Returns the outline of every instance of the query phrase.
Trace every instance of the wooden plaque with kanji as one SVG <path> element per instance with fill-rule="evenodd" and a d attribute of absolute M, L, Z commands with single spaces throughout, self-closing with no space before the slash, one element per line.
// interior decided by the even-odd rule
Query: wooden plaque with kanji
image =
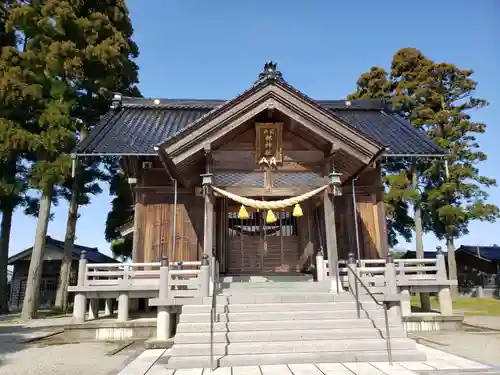
<path fill-rule="evenodd" d="M 276 163 L 282 163 L 282 123 L 256 123 L 256 162 L 259 163 L 264 157 L 269 162 L 273 157 Z"/>

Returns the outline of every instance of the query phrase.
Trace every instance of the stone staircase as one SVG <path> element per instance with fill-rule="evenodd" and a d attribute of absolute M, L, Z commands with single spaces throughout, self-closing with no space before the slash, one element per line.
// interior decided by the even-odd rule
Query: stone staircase
<path fill-rule="evenodd" d="M 363 308 L 361 318 L 357 318 L 355 299 L 347 291 L 338 296 L 328 293 L 328 284 L 298 281 L 278 282 L 227 282 L 223 281 L 222 295 L 217 296 L 217 320 L 214 326 L 214 354 L 219 366 L 243 366 L 250 365 L 384 361 L 388 361 L 385 336 L 384 311 L 366 296 L 361 296 Z M 198 305 L 183 305 L 170 358 L 165 358 L 167 368 L 205 368 L 210 366 L 210 318 L 211 298 L 203 298 Z M 390 319 L 392 352 L 394 361 L 416 361 L 425 360 L 425 355 L 417 351 L 415 342 L 407 337 L 400 319 Z"/>

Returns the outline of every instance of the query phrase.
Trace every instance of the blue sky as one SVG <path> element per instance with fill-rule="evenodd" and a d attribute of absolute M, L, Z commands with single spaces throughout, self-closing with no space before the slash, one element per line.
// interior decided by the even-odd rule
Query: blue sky
<path fill-rule="evenodd" d="M 499 159 L 500 149 L 496 144 L 500 136 L 500 96 L 498 88 L 498 63 L 500 59 L 500 25 L 498 21 L 500 2 L 496 0 L 467 1 L 463 0 L 419 1 L 356 1 L 300 0 L 277 1 L 127 0 L 140 52 L 140 90 L 148 97 L 230 99 L 250 87 L 266 60 L 275 60 L 288 81 L 309 96 L 319 99 L 342 99 L 354 90 L 357 77 L 374 65 L 388 67 L 393 54 L 401 47 L 415 47 L 434 60 L 456 63 L 460 68 L 473 68 L 478 85 L 477 95 L 490 101 L 490 106 L 474 114 L 473 118 L 489 125 L 486 135 L 480 138 L 480 143 L 490 159 L 480 165 L 481 174 L 500 179 Z M 106 192 L 94 198 L 89 206 L 82 208 L 77 230 L 77 243 L 97 247 L 108 254 L 109 246 L 104 239 L 104 227 L 111 200 Z M 12 224 L 11 255 L 33 245 L 36 220 L 17 211 Z M 460 239 L 456 243 L 488 245 L 499 242 L 500 224 L 473 223 L 468 236 Z M 68 205 L 62 201 L 54 210 L 55 218 L 49 225 L 49 233 L 53 238 L 64 239 Z M 500 205 L 500 188 L 489 189 L 491 202 Z M 432 236 L 425 236 L 425 248 L 434 248 L 439 242 Z"/>

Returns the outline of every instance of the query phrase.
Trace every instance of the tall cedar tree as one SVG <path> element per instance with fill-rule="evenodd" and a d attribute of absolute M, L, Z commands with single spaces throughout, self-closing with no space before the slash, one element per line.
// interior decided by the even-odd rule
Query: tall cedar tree
<path fill-rule="evenodd" d="M 8 311 L 7 290 L 7 265 L 13 212 L 18 205 L 34 202 L 26 195 L 27 187 L 27 169 L 23 159 L 24 153 L 35 149 L 38 145 L 38 138 L 29 131 L 31 121 L 38 111 L 38 102 L 41 96 L 41 88 L 37 81 L 33 78 L 30 70 L 21 56 L 24 46 L 23 41 L 8 26 L 14 1 L 10 0 L 0 1 L 0 210 L 2 214 L 0 232 L 0 313 Z"/>
<path fill-rule="evenodd" d="M 19 3 L 13 12 L 12 25 L 17 30 L 22 31 L 27 41 L 26 46 L 27 60 L 31 62 L 35 73 L 42 83 L 44 111 L 38 121 L 38 132 L 42 145 L 36 154 L 36 162 L 31 171 L 33 184 L 42 192 L 37 230 L 22 314 L 23 320 L 34 317 L 38 303 L 38 293 L 41 263 L 51 201 L 55 191 L 54 187 L 67 181 L 71 165 L 70 157 L 66 156 L 74 146 L 74 132 L 94 124 L 100 115 L 106 111 L 107 103 L 112 91 L 126 87 L 137 80 L 137 66 L 129 58 L 137 56 L 137 47 L 130 40 L 132 30 L 124 1 L 62 1 Z M 69 266 L 65 272 L 69 276 Z"/>
<path fill-rule="evenodd" d="M 450 278 L 456 280 L 457 276 L 454 248 L 454 239 L 468 233 L 469 223 L 474 220 L 488 221 L 492 222 L 500 217 L 500 211 L 496 206 L 487 203 L 487 194 L 482 188 L 496 186 L 496 180 L 479 175 L 478 163 L 486 159 L 485 153 L 480 150 L 477 135 L 485 132 L 487 125 L 472 121 L 470 111 L 487 106 L 487 101 L 474 96 L 477 83 L 471 78 L 473 70 L 463 70 L 450 63 L 440 63 L 432 61 L 415 48 L 403 48 L 394 55 L 391 67 L 391 73 L 383 85 L 384 89 L 380 90 L 381 83 L 368 82 L 366 72 L 358 82 L 358 89 L 353 97 L 382 97 L 390 99 L 394 107 L 410 120 L 415 127 L 423 131 L 447 152 L 445 159 L 448 163 L 449 177 L 447 177 L 444 160 L 440 159 L 407 165 L 395 179 L 401 185 L 394 190 L 413 190 L 414 194 L 412 203 L 418 208 L 422 223 L 421 228 L 432 231 L 438 238 L 446 241 Z M 372 68 L 371 73 L 375 70 L 379 71 L 379 77 L 386 76 L 381 68 Z M 455 297 L 457 292 L 456 287 L 452 292 Z M 408 189 L 398 189 L 402 186 Z"/>
<path fill-rule="evenodd" d="M 113 92 L 119 92 L 131 96 L 139 96 L 139 91 L 135 85 L 138 81 L 138 68 L 134 61 L 138 54 L 138 47 L 132 40 L 133 30 L 124 1 L 87 1 L 72 6 L 71 17 L 66 14 L 67 30 L 71 32 L 68 37 L 75 45 L 74 55 L 79 59 L 81 70 L 79 77 L 73 77 L 73 87 L 77 100 L 72 113 L 84 127 L 81 133 L 83 139 L 87 131 L 97 124 L 99 118 L 108 110 L 110 97 Z M 69 202 L 69 208 L 65 241 L 65 248 L 56 298 L 56 307 L 67 311 L 67 292 L 71 270 L 72 250 L 74 243 L 79 206 L 90 203 L 90 194 L 101 193 L 98 180 L 108 180 L 112 177 L 101 169 L 99 159 L 76 160 L 76 171 L 75 178 L 67 182 L 65 197 Z"/>

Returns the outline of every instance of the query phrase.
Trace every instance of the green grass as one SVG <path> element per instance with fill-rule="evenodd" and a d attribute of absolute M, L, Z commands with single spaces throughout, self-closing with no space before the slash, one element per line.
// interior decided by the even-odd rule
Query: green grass
<path fill-rule="evenodd" d="M 453 304 L 454 309 L 458 311 L 463 311 L 464 315 L 469 316 L 477 315 L 484 316 L 500 316 L 500 300 L 495 299 L 491 298 L 459 298 Z M 411 297 L 411 305 L 418 308 L 420 307 L 420 300 L 418 295 Z M 439 303 L 436 297 L 431 297 L 431 306 L 437 310 L 439 309 Z"/>

